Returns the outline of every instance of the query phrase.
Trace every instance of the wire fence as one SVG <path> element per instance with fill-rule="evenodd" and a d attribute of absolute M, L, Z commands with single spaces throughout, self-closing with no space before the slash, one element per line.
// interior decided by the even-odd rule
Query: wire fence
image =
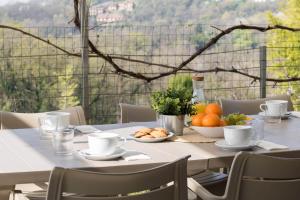
<path fill-rule="evenodd" d="M 81 57 L 70 56 L 43 42 L 18 32 L 4 29 L 0 29 L 0 85 L 1 105 L 3 110 L 22 112 L 37 112 L 53 110 L 80 104 L 82 99 L 82 80 Z M 104 26 L 90 27 L 89 38 L 96 44 L 97 48 L 111 56 L 118 56 L 174 66 L 176 66 L 205 44 L 211 37 L 217 34 L 219 30 L 203 24 L 192 24 L 194 25 L 162 26 Z M 263 33 L 251 31 L 237 31 L 225 36 L 215 45 L 199 56 L 186 67 L 200 70 L 220 68 L 229 69 L 233 68 L 252 75 L 260 76 L 261 58 L 260 46 L 267 46 L 267 53 L 265 58 L 267 65 L 267 77 L 285 78 L 297 74 L 299 70 L 298 61 L 291 62 L 288 56 L 292 53 L 300 52 L 297 41 L 286 41 L 287 33 L 278 34 L 277 32 Z M 150 94 L 155 91 L 166 88 L 169 77 L 159 79 L 150 83 L 116 74 L 108 63 L 92 55 L 90 59 L 90 67 L 88 76 L 89 82 L 90 111 L 91 123 L 113 123 L 118 121 L 119 115 L 119 103 L 126 103 L 144 105 L 150 105 Z M 205 79 L 205 97 L 212 102 L 220 98 L 241 99 L 254 99 L 260 97 L 260 83 L 251 78 L 236 74 L 224 72 L 203 74 Z M 81 53 L 80 34 L 74 27 L 26 27 L 22 29 L 47 40 L 73 53 Z M 294 92 L 294 103 L 298 106 L 298 95 L 299 82 L 276 84 L 267 81 L 267 96 L 289 92 Z M 121 60 L 115 60 L 122 68 L 150 75 L 156 75 L 169 69 Z M 273 44 L 274 39 L 278 42 Z"/>

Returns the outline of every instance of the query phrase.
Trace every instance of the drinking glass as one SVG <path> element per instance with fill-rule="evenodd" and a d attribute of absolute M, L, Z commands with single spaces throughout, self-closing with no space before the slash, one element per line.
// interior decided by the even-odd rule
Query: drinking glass
<path fill-rule="evenodd" d="M 67 128 L 65 129 L 57 130 L 53 132 L 52 143 L 53 141 L 53 147 L 56 154 L 61 155 L 72 155 L 73 148 L 74 130 L 75 129 Z"/>
<path fill-rule="evenodd" d="M 57 129 L 58 119 L 57 117 L 53 116 L 43 116 L 38 118 L 39 124 L 39 129 L 40 137 L 42 140 L 47 139 L 51 139 L 52 137 L 52 133 Z"/>
<path fill-rule="evenodd" d="M 280 109 L 280 114 L 276 115 L 272 114 L 271 112 L 267 110 L 263 113 L 265 113 L 265 122 L 270 123 L 278 124 L 281 123 L 281 120 L 285 113 L 284 111 L 283 113 L 283 106 L 281 106 Z"/>
<path fill-rule="evenodd" d="M 263 117 L 258 117 L 260 118 L 256 118 L 251 121 L 251 124 L 253 128 L 254 132 L 254 140 L 262 140 L 264 137 L 264 131 L 265 121 Z"/>

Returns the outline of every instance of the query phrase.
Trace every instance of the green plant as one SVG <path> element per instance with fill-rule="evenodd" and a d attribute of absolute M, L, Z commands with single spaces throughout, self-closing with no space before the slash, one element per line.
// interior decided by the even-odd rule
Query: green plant
<path fill-rule="evenodd" d="M 184 93 L 190 94 L 188 93 L 192 94 L 193 92 L 192 78 L 191 75 L 185 74 L 177 74 L 169 79 L 168 84 L 168 88 L 171 88 L 177 90 L 183 90 L 186 92 Z"/>
<path fill-rule="evenodd" d="M 278 30 L 268 34 L 267 41 L 268 49 L 269 47 L 267 58 L 269 60 L 273 60 L 272 67 L 268 67 L 268 72 L 273 74 L 270 76 L 275 76 L 279 78 L 298 77 L 300 76 L 300 71 L 298 67 L 300 64 L 300 39 L 300 32 L 291 32 L 283 30 Z M 279 10 L 281 14 L 280 15 L 269 13 L 268 17 L 271 24 L 278 25 L 283 25 L 291 27 L 300 27 L 300 0 L 286 0 L 281 3 L 281 7 Z M 281 83 L 279 89 L 280 90 L 274 90 L 279 93 L 287 93 L 287 88 L 297 95 L 292 95 L 292 99 L 294 103 L 294 108 L 299 111 L 300 107 L 298 103 L 300 99 L 298 94 L 300 93 L 300 89 L 299 84 L 294 84 L 289 82 L 287 83 Z"/>
<path fill-rule="evenodd" d="M 227 125 L 245 125 L 247 120 L 247 116 L 243 114 L 235 113 L 231 113 L 233 114 L 230 114 L 224 117 L 224 119 Z"/>
<path fill-rule="evenodd" d="M 192 106 L 191 101 L 192 95 L 191 93 L 187 93 L 184 89 L 178 89 L 170 88 L 165 91 L 161 91 L 153 93 L 151 96 L 151 104 L 153 109 L 160 114 L 167 115 L 181 115 L 190 114 L 192 111 Z"/>

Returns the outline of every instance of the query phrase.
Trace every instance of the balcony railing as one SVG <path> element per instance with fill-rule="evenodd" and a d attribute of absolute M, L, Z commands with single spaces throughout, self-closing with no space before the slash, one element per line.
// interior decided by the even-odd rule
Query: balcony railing
<path fill-rule="evenodd" d="M 68 55 L 59 50 L 29 36 L 10 30 L 0 29 L 0 55 L 1 59 L 0 66 L 0 92 L 1 98 L 0 103 L 2 110 L 25 112 L 37 112 L 57 109 L 69 106 L 80 104 L 83 98 L 82 93 L 82 81 L 85 77 L 89 83 L 89 92 L 85 95 L 89 96 L 90 119 L 92 123 L 111 123 L 118 121 L 119 111 L 118 104 L 122 102 L 136 104 L 149 105 L 149 96 L 152 92 L 166 87 L 168 78 L 164 78 L 148 83 L 135 79 L 115 74 L 109 64 L 93 55 L 89 58 L 89 73 L 83 78 L 81 66 L 81 58 Z M 209 25 L 195 24 L 196 25 L 158 26 L 104 26 L 90 27 L 89 36 L 99 49 L 112 56 L 122 56 L 175 66 L 188 57 L 218 31 Z M 249 31 L 237 31 L 232 34 L 225 36 L 217 44 L 195 59 L 188 67 L 198 69 L 212 69 L 219 67 L 228 69 L 235 68 L 249 74 L 258 76 L 265 75 L 269 77 L 288 77 L 285 70 L 298 69 L 297 63 L 287 63 L 284 53 L 292 49 L 298 49 L 293 44 L 276 46 L 268 44 L 273 33 L 261 33 Z M 236 74 L 223 72 L 216 73 L 205 73 L 205 95 L 207 99 L 212 101 L 221 98 L 251 99 L 279 93 L 293 92 L 297 93 L 297 82 L 281 83 L 258 81 L 251 78 Z M 47 40 L 71 52 L 81 53 L 80 34 L 74 27 L 21 27 L 22 29 Z M 166 69 L 119 60 L 118 63 L 127 69 L 134 69 L 140 72 L 155 75 Z M 294 102 L 297 106 L 297 96 L 294 94 Z M 282 34 L 282 42 L 286 36 Z"/>

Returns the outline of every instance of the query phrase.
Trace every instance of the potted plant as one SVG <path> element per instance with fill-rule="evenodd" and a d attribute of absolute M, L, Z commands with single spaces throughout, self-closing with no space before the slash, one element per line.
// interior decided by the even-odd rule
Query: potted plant
<path fill-rule="evenodd" d="M 153 109 L 160 115 L 160 119 L 162 123 L 162 126 L 170 131 L 175 133 L 177 135 L 182 135 L 184 126 L 184 119 L 185 115 L 192 113 L 192 106 L 191 102 L 192 94 L 191 90 L 187 90 L 183 88 L 176 87 L 169 87 L 167 90 L 163 91 L 156 92 L 151 95 L 151 104 Z"/>

